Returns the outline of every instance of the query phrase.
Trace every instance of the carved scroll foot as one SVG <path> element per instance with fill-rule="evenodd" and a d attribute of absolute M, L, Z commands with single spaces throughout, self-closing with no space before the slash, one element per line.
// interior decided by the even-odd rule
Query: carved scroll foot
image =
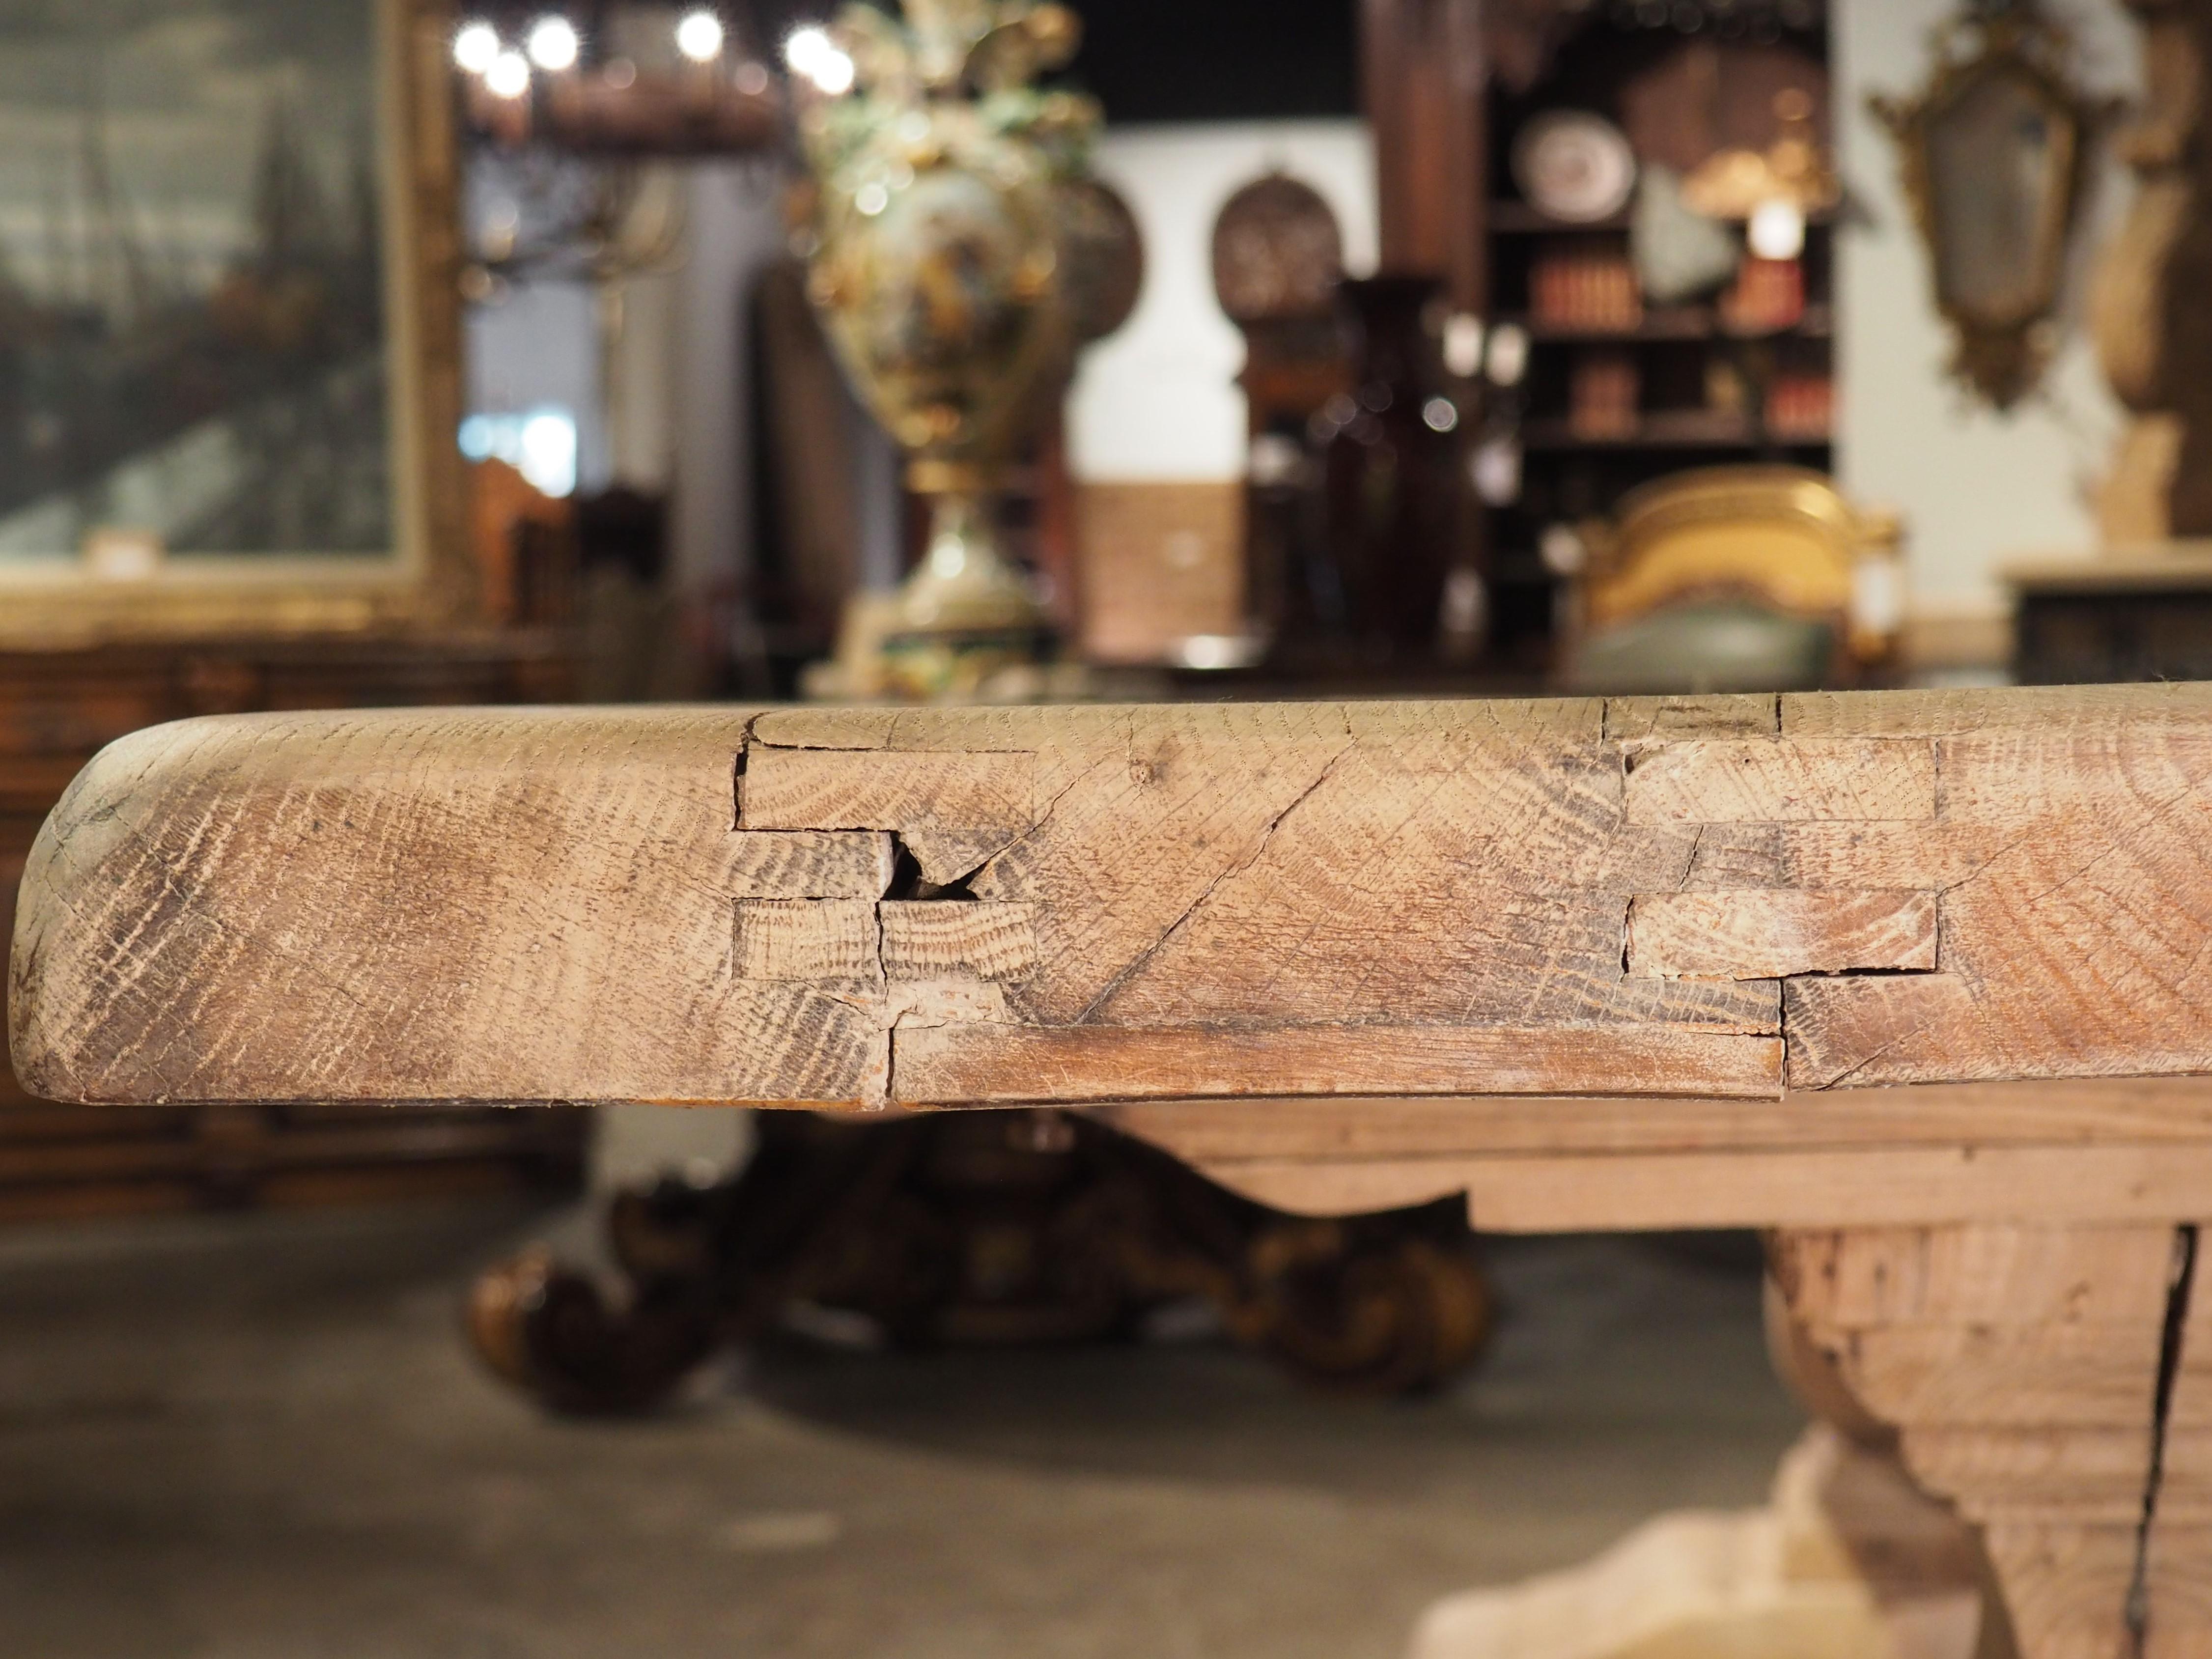
<path fill-rule="evenodd" d="M 2021 1659 L 2115 1659 L 2212 1651 L 2212 1624 L 2203 1617 L 2207 1533 L 2178 1488 L 2162 1510 L 2160 1468 L 2174 1387 L 2193 1231 L 2164 1226 L 2099 1228 L 1966 1227 L 1780 1233 L 1771 1244 L 1775 1284 L 1803 1339 L 1869 1416 L 1895 1431 L 1898 1455 L 1918 1483 L 1979 1527 Z"/>
<path fill-rule="evenodd" d="M 535 1248 L 483 1273 L 473 1285 L 466 1313 L 469 1332 L 478 1353 L 495 1373 L 554 1411 L 582 1414 L 621 1413 L 643 1410 L 665 1399 L 716 1345 L 717 1323 L 712 1302 L 696 1284 L 670 1279 L 644 1285 L 628 1308 L 611 1309 L 591 1279 L 558 1267 L 548 1253 Z"/>
<path fill-rule="evenodd" d="M 784 1114 L 763 1124 L 755 1162 L 733 1182 L 702 1190 L 673 1183 L 617 1198 L 608 1215 L 608 1239 L 628 1286 L 611 1300 L 592 1280 L 533 1250 L 483 1275 L 472 1294 L 469 1324 L 477 1350 L 495 1372 L 556 1411 L 639 1411 L 659 1402 L 717 1347 L 768 1331 L 800 1305 L 860 1315 L 896 1345 L 1067 1342 L 1127 1335 L 1149 1310 L 1192 1295 L 1213 1302 L 1229 1334 L 1309 1382 L 1340 1391 L 1407 1395 L 1439 1386 L 1471 1364 L 1489 1336 L 1492 1304 L 1461 1202 L 1449 1200 L 1389 1214 L 1323 1220 L 1285 1216 L 1237 1197 L 1148 1146 L 1092 1122 L 1048 1111 L 924 1115 L 868 1125 Z"/>

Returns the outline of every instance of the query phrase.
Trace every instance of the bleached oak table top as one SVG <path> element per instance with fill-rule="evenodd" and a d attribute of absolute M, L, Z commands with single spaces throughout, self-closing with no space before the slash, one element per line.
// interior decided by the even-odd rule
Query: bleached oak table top
<path fill-rule="evenodd" d="M 2195 1224 L 2211 1207 L 2212 687 L 1502 702 L 1334 703 L 932 711 L 668 709 L 292 714 L 186 722 L 129 737 L 96 759 L 53 813 L 25 876 L 12 966 L 11 1036 L 25 1084 L 63 1101 L 656 1101 L 866 1111 L 1042 1103 L 1093 1111 L 1271 1204 L 1318 1212 L 1377 1209 L 1462 1191 L 1486 1229 L 1765 1225 L 1790 1311 L 1875 1413 L 1904 1427 L 1914 1472 L 1983 1522 L 2029 1654 L 2119 1654 L 2147 1607 L 2211 1653 L 2212 1356 L 2185 1340 L 2210 1314 L 2193 1291 Z"/>

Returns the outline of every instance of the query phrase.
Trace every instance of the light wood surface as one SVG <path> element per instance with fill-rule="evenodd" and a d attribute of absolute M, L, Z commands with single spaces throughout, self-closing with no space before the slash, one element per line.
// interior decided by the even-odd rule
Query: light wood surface
<path fill-rule="evenodd" d="M 33 855 L 16 954 L 18 1065 L 39 1090 L 66 1099 L 653 1099 L 848 1107 L 1250 1097 L 1577 1095 L 1767 1097 L 1862 1085 L 2189 1073 L 2212 1067 L 2212 1027 L 2200 1017 L 2212 917 L 2206 830 L 2212 694 L 2185 686 L 2045 693 L 936 711 L 811 710 L 290 716 L 170 726 L 117 744 L 73 788 Z"/>
<path fill-rule="evenodd" d="M 1896 1430 L 1899 1455 L 1922 1486 L 1979 1525 L 2024 1659 L 2123 1659 L 2123 1656 L 2200 1654 L 2212 1650 L 2200 1579 L 2207 1534 L 2200 1519 L 2167 1501 L 2162 1470 L 2173 1419 L 2161 1411 L 2162 1378 L 2188 1237 L 2170 1226 L 2081 1228 L 1999 1225 L 1780 1234 L 1772 1246 L 1774 1276 L 1788 1315 L 1871 1416 Z"/>

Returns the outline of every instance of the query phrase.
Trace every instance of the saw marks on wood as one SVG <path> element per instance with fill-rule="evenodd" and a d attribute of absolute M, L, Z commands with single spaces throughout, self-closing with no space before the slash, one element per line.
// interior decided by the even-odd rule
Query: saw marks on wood
<path fill-rule="evenodd" d="M 886 978 L 905 981 L 969 980 L 1019 982 L 1036 970 L 1036 950 L 1034 907 L 1026 904 L 986 902 L 918 902 L 887 901 L 881 905 L 882 965 Z"/>
<path fill-rule="evenodd" d="M 741 900 L 736 907 L 738 974 L 742 980 L 765 981 L 867 981 L 879 977 L 882 952 L 876 906 L 865 899 Z"/>
<path fill-rule="evenodd" d="M 744 720 L 722 713 L 441 712 L 251 717 L 156 727 L 113 744 L 64 799 L 41 834 L 36 898 L 21 914 L 14 967 L 15 1063 L 34 1090 L 87 1099 L 848 1099 L 858 1097 L 873 1040 L 871 1016 L 806 984 L 747 979 L 736 963 L 733 903 L 772 877 L 842 894 L 878 856 L 872 839 L 800 838 L 766 856 L 758 840 L 732 834 L 732 778 Z"/>
<path fill-rule="evenodd" d="M 15 965 L 18 1059 L 35 1088 L 69 1098 L 658 1098 L 853 1105 L 1321 1095 L 1765 1096 L 1845 1085 L 2212 1071 L 2212 696 L 2195 688 L 2049 693 L 937 710 L 452 712 L 195 722 L 129 739 L 97 760 L 50 823 L 27 880 Z"/>

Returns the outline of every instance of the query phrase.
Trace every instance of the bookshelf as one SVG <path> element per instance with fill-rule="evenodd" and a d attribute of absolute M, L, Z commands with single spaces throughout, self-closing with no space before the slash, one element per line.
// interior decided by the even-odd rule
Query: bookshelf
<path fill-rule="evenodd" d="M 1794 270 L 1762 269 L 1741 278 L 1741 287 L 1665 305 L 1644 298 L 1634 271 L 1635 208 L 1590 222 L 1565 222 L 1524 198 L 1510 162 L 1526 125 L 1557 110 L 1590 111 L 1628 133 L 1646 167 L 1657 149 L 1693 155 L 1706 138 L 1733 147 L 1761 145 L 1759 116 L 1783 85 L 1814 86 L 1815 117 L 1798 130 L 1827 145 L 1826 22 L 1821 9 L 1806 3 L 1755 36 L 1725 31 L 1726 9 L 1691 9 L 1698 27 L 1651 27 L 1637 7 L 1591 8 L 1522 86 L 1492 79 L 1482 103 L 1485 190 L 1462 224 L 1480 271 L 1461 288 L 1479 296 L 1492 335 L 1510 325 L 1528 340 L 1525 371 L 1516 385 L 1486 387 L 1481 441 L 1510 442 L 1519 452 L 1518 487 L 1509 500 L 1492 500 L 1484 517 L 1498 652 L 1527 659 L 1540 652 L 1551 630 L 1558 580 L 1538 554 L 1549 528 L 1606 514 L 1634 487 L 1687 467 L 1778 460 L 1827 471 L 1833 465 L 1834 214 L 1810 213 Z M 1694 108 L 1654 86 L 1720 85 L 1710 107 Z"/>

